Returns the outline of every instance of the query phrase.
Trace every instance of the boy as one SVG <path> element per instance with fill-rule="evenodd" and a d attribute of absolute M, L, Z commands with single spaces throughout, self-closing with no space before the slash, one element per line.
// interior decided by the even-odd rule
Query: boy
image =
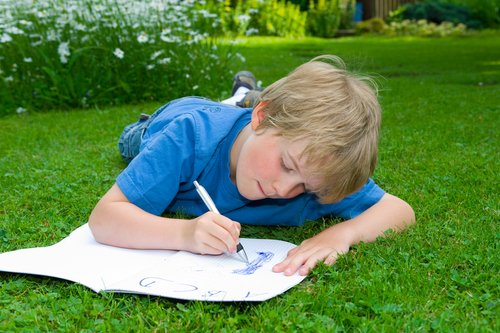
<path fill-rule="evenodd" d="M 300 275 L 306 275 L 320 259 L 331 265 L 339 254 L 347 253 L 351 245 L 361 242 L 372 242 L 387 229 L 402 230 L 415 221 L 414 211 L 406 202 L 383 191 L 370 179 L 377 162 L 378 132 L 381 120 L 380 107 L 374 92 L 366 82 L 368 78 L 357 78 L 344 70 L 345 64 L 336 56 L 322 56 L 300 66 L 286 77 L 266 88 L 255 101 L 254 109 L 232 107 L 200 98 L 186 98 L 173 101 L 161 108 L 152 117 L 142 116 L 138 123 L 127 126 L 120 141 L 121 153 L 131 162 L 112 187 L 96 206 L 89 219 L 90 228 L 98 242 L 126 248 L 183 250 L 203 254 L 235 253 L 242 223 L 262 225 L 302 225 L 307 220 L 315 220 L 326 215 L 342 216 L 346 221 L 332 226 L 290 251 L 286 259 L 272 268 L 274 272 L 292 275 L 298 270 Z M 214 201 L 221 215 L 210 213 L 192 185 L 195 180 L 204 186 Z M 240 95 L 241 88 L 255 87 L 253 75 L 235 75 L 234 96 Z M 158 217 L 165 211 L 176 212 L 180 209 L 197 217 L 191 220 Z M 141 139 L 140 154 L 130 141 Z"/>

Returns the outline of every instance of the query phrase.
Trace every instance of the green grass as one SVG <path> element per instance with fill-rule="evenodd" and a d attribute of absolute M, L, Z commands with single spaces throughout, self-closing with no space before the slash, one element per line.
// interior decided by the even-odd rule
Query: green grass
<path fill-rule="evenodd" d="M 405 233 L 392 235 L 375 243 L 356 246 L 331 267 L 321 265 L 300 284 L 284 294 L 262 303 L 219 303 L 183 302 L 162 298 L 116 294 L 97 294 L 80 285 L 52 278 L 0 273 L 0 331 L 237 331 L 305 331 L 414 332 L 419 331 L 500 332 L 500 166 L 499 133 L 500 125 L 500 36 L 458 39 L 378 38 L 359 38 L 332 40 L 308 39 L 291 41 L 261 38 L 247 40 L 238 51 L 247 58 L 245 65 L 266 85 L 285 75 L 296 66 L 318 54 L 333 53 L 359 64 L 364 62 L 364 70 L 384 75 L 380 99 L 383 109 L 383 122 L 380 144 L 380 161 L 374 179 L 387 191 L 408 201 L 416 212 L 417 224 Z M 151 113 L 163 103 L 145 104 L 84 111 L 36 113 L 0 119 L 0 251 L 50 245 L 64 238 L 74 229 L 86 222 L 93 207 L 125 166 L 119 157 L 116 141 L 124 125 L 134 121 L 141 112 Z M 277 238 L 298 243 L 337 221 L 326 219 L 306 224 L 303 228 L 244 227 L 243 236 Z M 228 72 L 227 90 L 231 76 Z"/>

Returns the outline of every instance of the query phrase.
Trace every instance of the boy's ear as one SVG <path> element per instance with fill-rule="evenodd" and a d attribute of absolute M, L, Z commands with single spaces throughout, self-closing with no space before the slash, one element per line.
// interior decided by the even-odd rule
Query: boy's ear
<path fill-rule="evenodd" d="M 258 126 L 262 121 L 266 115 L 264 109 L 267 102 L 261 102 L 255 107 L 254 107 L 251 118 L 251 128 L 255 131 Z"/>

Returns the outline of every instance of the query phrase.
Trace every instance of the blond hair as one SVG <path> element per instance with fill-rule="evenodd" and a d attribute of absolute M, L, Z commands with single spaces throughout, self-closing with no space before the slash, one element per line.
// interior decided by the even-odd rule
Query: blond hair
<path fill-rule="evenodd" d="M 322 177 L 323 181 L 320 187 L 312 190 L 317 196 L 321 203 L 335 203 L 362 188 L 374 171 L 377 163 L 378 155 L 378 133 L 381 121 L 381 110 L 377 98 L 378 90 L 376 82 L 371 77 L 358 75 L 348 72 L 344 62 L 337 56 L 326 55 L 317 57 L 297 68 L 287 76 L 267 87 L 258 98 L 254 105 L 265 102 L 263 108 L 265 116 L 257 128 L 257 132 L 268 129 L 275 129 L 278 135 L 290 142 L 307 139 L 308 143 L 299 157 L 306 156 L 306 166 L 316 166 L 309 175 Z"/>

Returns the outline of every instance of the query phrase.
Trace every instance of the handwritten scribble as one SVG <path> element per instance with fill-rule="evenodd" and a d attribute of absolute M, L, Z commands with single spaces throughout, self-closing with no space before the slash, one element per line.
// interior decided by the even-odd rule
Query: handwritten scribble
<path fill-rule="evenodd" d="M 224 299 L 227 292 L 225 291 L 215 290 L 211 290 L 213 291 L 207 291 L 204 296 L 206 298 L 208 298 L 214 296 L 218 296 L 220 298 Z"/>
<path fill-rule="evenodd" d="M 271 252 L 258 252 L 256 253 L 260 256 L 259 257 L 251 262 L 246 264 L 247 266 L 246 268 L 234 270 L 232 274 L 249 275 L 254 274 L 256 270 L 260 268 L 266 263 L 270 261 L 273 257 L 275 255 Z"/>
<path fill-rule="evenodd" d="M 198 287 L 191 285 L 182 283 L 157 277 L 146 277 L 148 278 L 143 278 L 139 283 L 140 286 L 145 287 L 152 287 L 155 283 L 160 282 L 162 282 L 162 284 L 166 283 L 174 285 L 175 289 L 182 289 L 180 290 L 172 290 L 175 292 L 188 292 L 198 290 Z"/>
<path fill-rule="evenodd" d="M 266 293 L 254 294 L 249 291 L 250 292 L 247 292 L 246 296 L 243 297 L 246 298 L 250 298 L 259 296 L 264 295 L 269 293 Z"/>

